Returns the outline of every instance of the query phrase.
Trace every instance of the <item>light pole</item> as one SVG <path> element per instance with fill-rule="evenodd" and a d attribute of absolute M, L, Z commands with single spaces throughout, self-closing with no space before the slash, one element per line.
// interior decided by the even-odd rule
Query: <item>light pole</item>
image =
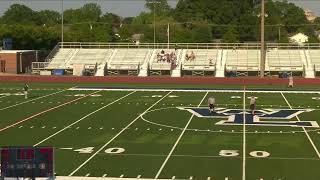
<path fill-rule="evenodd" d="M 151 1 L 153 2 L 148 2 L 153 4 L 153 20 L 154 30 L 153 35 L 154 33 L 153 42 L 153 43 L 155 47 L 156 39 L 156 24 L 155 20 L 156 16 L 156 4 L 158 4 L 162 3 L 155 0 Z"/>
<path fill-rule="evenodd" d="M 61 11 L 62 9 L 61 16 L 61 45 L 63 46 L 61 46 L 63 49 L 64 35 L 64 26 L 63 28 L 64 24 L 64 4 L 63 0 L 61 0 Z"/>
<path fill-rule="evenodd" d="M 260 66 L 260 77 L 262 78 L 264 77 L 265 67 L 265 57 L 266 59 L 265 52 L 265 16 L 266 18 L 265 9 L 265 4 L 264 0 L 261 0 L 261 11 L 260 15 L 261 19 L 261 43 L 260 56 L 261 54 L 260 59 L 261 57 Z"/>

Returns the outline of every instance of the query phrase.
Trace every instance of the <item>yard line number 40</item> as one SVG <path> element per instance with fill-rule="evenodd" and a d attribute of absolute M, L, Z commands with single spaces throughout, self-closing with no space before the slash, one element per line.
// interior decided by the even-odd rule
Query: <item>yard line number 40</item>
<path fill-rule="evenodd" d="M 235 157 L 240 155 L 239 152 L 239 150 L 220 150 L 219 155 L 219 156 L 228 157 Z M 265 151 L 253 151 L 249 153 L 250 156 L 258 158 L 265 158 L 270 156 L 270 153 Z M 104 151 L 105 153 L 112 154 L 119 154 L 125 152 L 125 150 L 124 148 L 116 147 L 112 147 L 114 148 L 109 148 Z M 83 148 L 74 150 L 76 152 L 84 154 L 88 154 L 93 152 L 94 147 L 85 147 L 87 148 Z"/>

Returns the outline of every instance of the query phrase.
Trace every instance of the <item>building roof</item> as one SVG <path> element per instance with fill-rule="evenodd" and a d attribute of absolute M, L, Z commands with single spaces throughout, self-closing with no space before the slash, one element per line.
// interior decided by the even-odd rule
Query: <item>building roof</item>
<path fill-rule="evenodd" d="M 27 52 L 33 52 L 36 50 L 0 50 L 0 54 L 13 54 Z"/>

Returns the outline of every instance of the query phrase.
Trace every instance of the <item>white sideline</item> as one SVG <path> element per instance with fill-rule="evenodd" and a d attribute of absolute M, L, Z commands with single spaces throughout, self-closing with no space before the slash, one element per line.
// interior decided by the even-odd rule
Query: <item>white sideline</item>
<path fill-rule="evenodd" d="M 20 103 L 5 107 L 6 108 L 1 108 L 0 111 L 14 107 L 20 105 L 30 102 L 43 98 L 57 94 L 68 90 L 66 89 L 61 91 L 60 91 L 46 95 L 30 100 L 26 101 Z"/>
<path fill-rule="evenodd" d="M 210 92 L 226 92 L 239 93 L 243 93 L 243 90 L 239 90 L 229 89 L 231 90 L 225 89 L 160 89 L 152 88 L 148 89 L 148 88 L 143 89 L 135 88 L 70 88 L 69 91 L 84 91 L 82 90 L 91 91 L 101 90 L 104 91 L 124 91 L 151 92 Z M 257 93 L 279 93 L 283 92 L 284 93 L 303 94 L 320 94 L 320 92 L 319 90 L 301 91 L 292 91 L 272 90 L 274 89 L 267 90 L 269 89 L 263 90 L 247 90 L 249 89 L 245 90 L 248 92 Z"/>
<path fill-rule="evenodd" d="M 171 156 L 179 142 L 187 129 L 193 118 L 195 114 L 192 114 L 189 120 L 185 126 L 182 132 L 173 146 L 171 150 L 167 156 L 165 160 L 158 171 L 155 177 L 155 179 L 159 179 L 158 178 L 160 175 L 167 162 Z M 208 94 L 208 92 L 206 92 L 206 93 L 200 102 L 197 107 L 201 107 L 200 106 Z"/>
<path fill-rule="evenodd" d="M 320 159 L 320 155 L 319 151 L 312 140 L 305 128 L 306 127 L 302 127 L 303 130 L 312 146 L 316 153 L 319 159 Z M 292 106 L 291 105 L 286 98 L 282 92 L 281 93 L 281 94 L 284 99 L 290 108 L 291 110 L 292 108 Z M 296 120 L 301 121 L 299 117 L 297 116 L 295 117 L 298 119 Z"/>
<path fill-rule="evenodd" d="M 74 174 L 81 168 L 86 164 L 93 158 L 101 151 L 107 146 L 115 139 L 120 135 L 129 127 L 140 118 L 142 114 L 146 113 L 148 111 L 153 107 L 156 105 L 171 93 L 172 92 L 168 92 L 168 93 L 152 105 L 148 108 L 142 113 L 139 115 L 125 127 L 117 134 L 111 139 L 106 143 L 98 150 L 93 154 L 85 161 L 78 167 L 72 172 L 68 175 L 71 176 Z"/>
<path fill-rule="evenodd" d="M 246 178 L 246 119 L 245 115 L 246 109 L 246 90 L 244 86 L 243 95 L 243 153 L 242 151 L 243 155 L 242 170 L 242 180 L 245 180 Z"/>
<path fill-rule="evenodd" d="M 77 123 L 98 112 L 99 111 L 100 111 L 113 104 L 134 93 L 136 92 L 134 91 L 130 93 L 125 95 L 126 96 L 123 96 L 112 102 L 111 102 L 108 104 L 88 114 L 84 116 L 78 120 L 72 123 L 60 130 L 44 139 L 37 143 L 32 146 L 37 146 L 53 137 L 67 129 Z"/>

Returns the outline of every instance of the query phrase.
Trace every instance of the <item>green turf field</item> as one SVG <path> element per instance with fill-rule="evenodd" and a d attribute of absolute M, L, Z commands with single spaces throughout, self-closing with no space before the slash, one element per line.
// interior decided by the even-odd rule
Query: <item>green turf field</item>
<path fill-rule="evenodd" d="M 316 125 L 320 124 L 320 91 L 309 92 L 299 91 L 294 93 L 283 91 L 276 92 L 261 90 L 253 92 L 248 88 L 245 92 L 241 86 L 234 86 L 238 91 L 225 91 L 221 89 L 217 92 L 213 92 L 214 87 L 203 87 L 204 91 L 199 91 L 201 86 L 187 92 L 170 88 L 164 91 L 157 89 L 117 90 L 69 90 L 72 85 L 31 85 L 28 100 L 21 93 L 21 85 L 15 84 L 11 85 L 4 84 L 0 86 L 0 146 L 55 146 L 55 170 L 57 176 L 76 176 L 173 179 L 236 180 L 320 180 L 320 128 Z M 251 95 L 257 97 L 257 110 L 264 112 L 260 119 L 254 119 L 254 123 L 250 122 L 249 103 Z M 215 97 L 219 116 L 210 115 L 207 111 L 207 97 Z M 282 114 L 293 110 L 299 113 L 285 119 Z M 262 118 L 269 113 L 271 118 Z"/>

